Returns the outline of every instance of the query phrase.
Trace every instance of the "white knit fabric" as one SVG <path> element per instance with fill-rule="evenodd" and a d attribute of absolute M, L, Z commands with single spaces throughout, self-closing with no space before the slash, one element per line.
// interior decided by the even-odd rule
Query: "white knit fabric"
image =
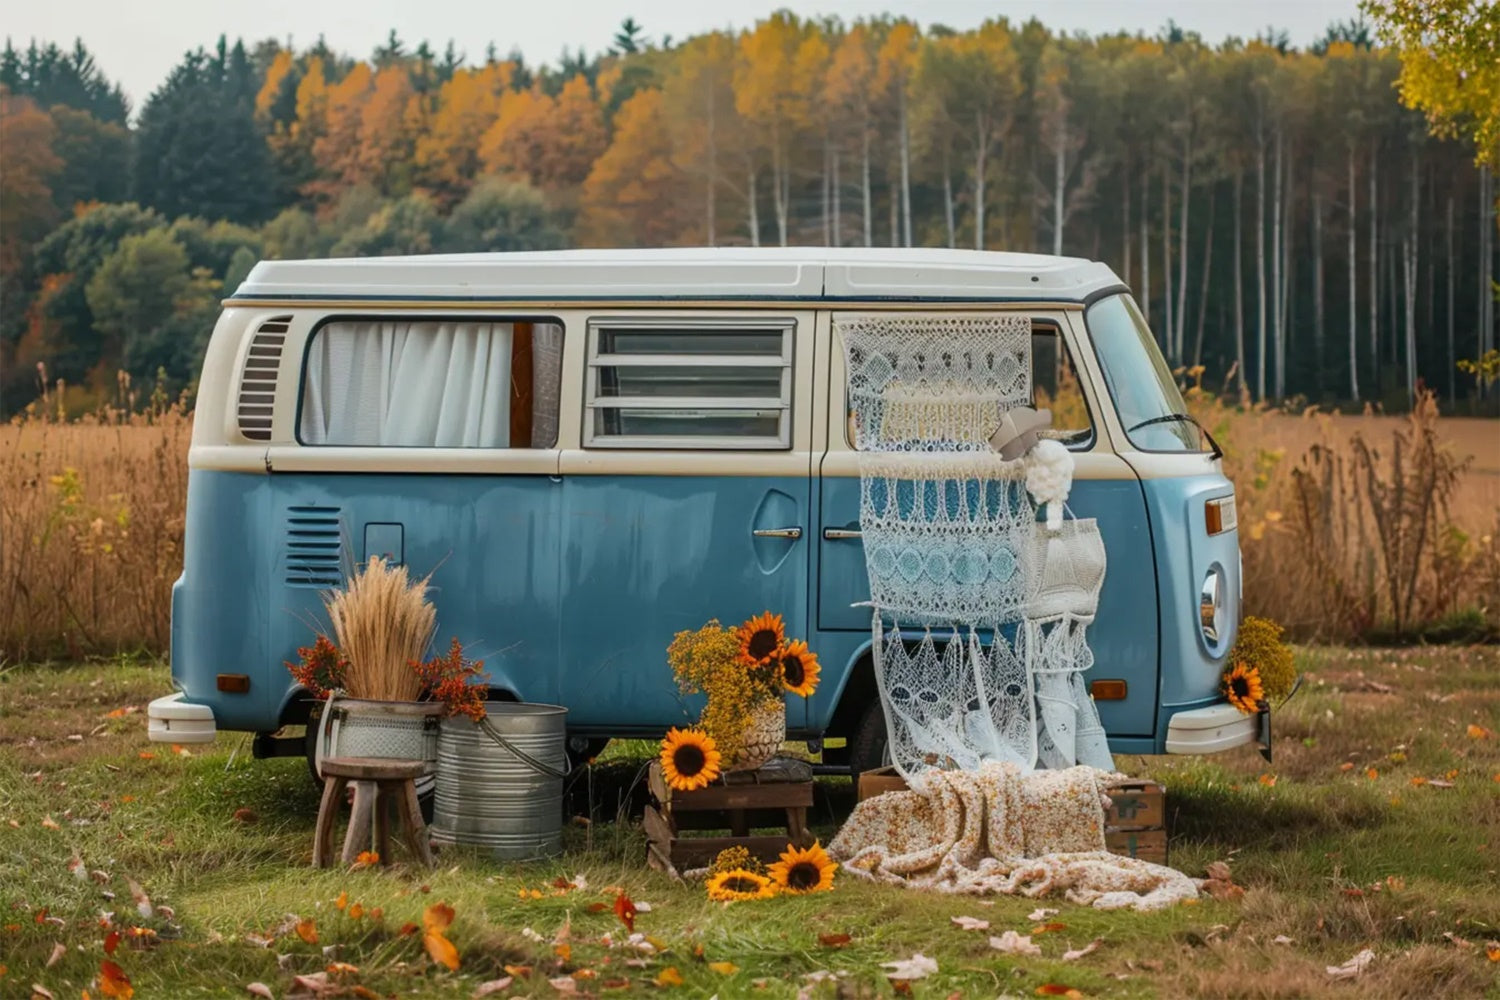
<path fill-rule="evenodd" d="M 1006 409 L 1030 403 L 1032 323 L 1020 313 L 928 315 L 879 314 L 838 316 L 834 325 L 844 347 L 862 478 L 861 527 L 871 589 L 873 655 L 893 761 L 908 781 L 930 771 L 971 771 L 997 762 L 1020 768 L 1068 766 L 1080 760 L 1108 770 L 1112 765 L 1097 714 L 1079 675 L 1093 663 L 1083 633 L 1093 616 L 1104 573 L 1104 549 L 1094 523 L 1062 520 L 1072 479 L 1073 457 L 1055 440 L 1043 439 L 1020 461 L 1006 462 L 989 443 Z M 1038 504 L 1047 509 L 1047 527 L 1037 524 Z M 1013 646 L 1004 633 L 1008 626 L 1017 630 Z"/>

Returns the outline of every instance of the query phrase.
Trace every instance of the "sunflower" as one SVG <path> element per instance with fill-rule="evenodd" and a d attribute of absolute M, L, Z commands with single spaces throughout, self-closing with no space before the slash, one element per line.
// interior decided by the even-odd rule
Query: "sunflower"
<path fill-rule="evenodd" d="M 1241 662 L 1236 664 L 1225 675 L 1223 683 L 1223 691 L 1230 703 L 1243 713 L 1252 714 L 1259 710 L 1259 704 L 1264 698 L 1262 683 L 1257 669 Z"/>
<path fill-rule="evenodd" d="M 693 728 L 682 730 L 672 728 L 661 742 L 660 759 L 663 775 L 668 785 L 675 791 L 691 791 L 705 787 L 720 774 L 721 755 L 713 738 L 702 730 Z"/>
<path fill-rule="evenodd" d="M 767 611 L 739 626 L 737 632 L 740 642 L 740 661 L 748 666 L 761 666 L 771 661 L 782 648 L 784 641 L 784 623 L 780 614 L 774 615 Z"/>
<path fill-rule="evenodd" d="M 791 894 L 802 894 L 832 890 L 834 873 L 838 865 L 830 859 L 825 850 L 816 842 L 811 848 L 798 849 L 789 844 L 787 850 L 780 855 L 778 862 L 769 866 L 768 872 L 781 891 Z"/>
<path fill-rule="evenodd" d="M 780 662 L 783 686 L 786 691 L 806 698 L 811 696 L 817 688 L 820 669 L 817 655 L 810 650 L 805 642 L 800 640 L 794 640 L 786 646 L 781 655 Z"/>
<path fill-rule="evenodd" d="M 776 885 L 768 878 L 745 868 L 723 871 L 711 876 L 706 883 L 709 900 L 727 902 L 770 898 L 776 894 Z"/>

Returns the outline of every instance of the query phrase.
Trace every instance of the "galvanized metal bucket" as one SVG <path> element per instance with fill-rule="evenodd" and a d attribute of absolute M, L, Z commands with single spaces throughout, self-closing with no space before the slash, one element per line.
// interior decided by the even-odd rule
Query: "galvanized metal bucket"
<path fill-rule="evenodd" d="M 486 719 L 478 724 L 463 716 L 443 720 L 438 738 L 438 767 L 431 834 L 434 843 L 475 845 L 490 848 L 497 859 L 514 860 L 545 858 L 561 853 L 563 778 L 567 775 L 565 707 L 530 703 L 489 702 Z"/>

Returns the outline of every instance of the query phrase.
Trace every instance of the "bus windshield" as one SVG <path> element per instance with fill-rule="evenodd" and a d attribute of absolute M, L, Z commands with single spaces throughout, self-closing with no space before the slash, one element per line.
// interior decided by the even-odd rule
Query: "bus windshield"
<path fill-rule="evenodd" d="M 1142 451 L 1164 452 L 1203 451 L 1203 434 L 1189 415 L 1184 399 L 1135 301 L 1128 293 L 1122 293 L 1105 297 L 1086 309 L 1085 321 L 1120 420 L 1132 445 Z"/>

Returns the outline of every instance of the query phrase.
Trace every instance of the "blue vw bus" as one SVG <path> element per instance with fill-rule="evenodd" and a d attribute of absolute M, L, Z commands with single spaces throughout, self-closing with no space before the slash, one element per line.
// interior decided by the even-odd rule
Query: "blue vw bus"
<path fill-rule="evenodd" d="M 284 669 L 321 615 L 320 593 L 341 582 L 341 566 L 380 553 L 432 576 L 442 641 L 454 635 L 487 664 L 494 696 L 566 705 L 572 750 L 585 754 L 610 737 L 654 736 L 697 715 L 676 690 L 664 651 L 676 631 L 772 609 L 820 655 L 824 679 L 812 699 L 788 699 L 789 738 L 829 743 L 824 758 L 860 771 L 881 763 L 886 733 L 870 663 L 868 588 L 859 530 L 859 474 L 833 321 L 842 313 L 1023 313 L 1031 319 L 1035 392 L 1077 460 L 1070 509 L 1099 523 L 1110 566 L 1089 638 L 1097 659 L 1088 679 L 1114 752 L 1201 754 L 1254 742 L 1258 724 L 1223 701 L 1218 682 L 1239 621 L 1241 579 L 1234 492 L 1210 440 L 1193 421 L 1131 293 L 1105 264 L 1076 258 L 934 249 L 736 248 L 552 252 L 261 262 L 224 306 L 205 359 L 191 445 L 184 569 L 173 590 L 171 656 L 175 692 L 150 704 L 150 738 L 181 743 L 212 741 L 219 729 L 255 732 L 257 755 L 303 753 L 303 740 L 273 735 L 306 722 L 312 702 Z"/>

